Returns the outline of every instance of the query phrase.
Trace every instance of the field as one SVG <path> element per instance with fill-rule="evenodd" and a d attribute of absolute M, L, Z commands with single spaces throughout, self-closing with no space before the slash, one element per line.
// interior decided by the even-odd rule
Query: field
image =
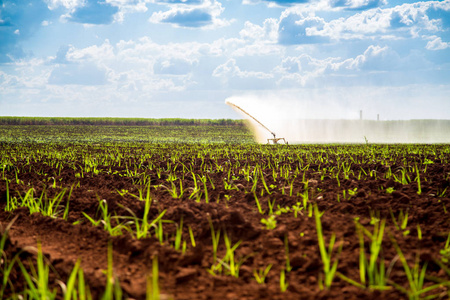
<path fill-rule="evenodd" d="M 0 299 L 267 299 L 450 299 L 450 145 L 385 145 L 381 144 L 337 145 L 261 145 L 254 143 L 250 132 L 241 124 L 206 124 L 189 125 L 143 126 L 35 125 L 0 125 L 0 279 Z"/>

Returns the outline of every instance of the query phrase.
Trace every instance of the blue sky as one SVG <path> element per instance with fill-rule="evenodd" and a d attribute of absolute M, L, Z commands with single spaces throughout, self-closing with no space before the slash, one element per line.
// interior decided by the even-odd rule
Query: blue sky
<path fill-rule="evenodd" d="M 361 109 L 369 119 L 379 114 L 386 119 L 425 118 L 450 119 L 450 1 L 337 0 L 36 0 L 0 0 L 0 116 L 56 116 L 234 118 L 240 117 L 224 103 L 231 96 L 243 106 L 250 104 L 268 108 L 269 112 L 283 118 L 295 109 L 300 112 L 295 117 L 357 118 Z"/>

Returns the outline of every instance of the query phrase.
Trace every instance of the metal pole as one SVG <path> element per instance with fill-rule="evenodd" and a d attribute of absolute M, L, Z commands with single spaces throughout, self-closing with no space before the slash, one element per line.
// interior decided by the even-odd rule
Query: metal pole
<path fill-rule="evenodd" d="M 237 105 L 230 102 L 226 102 L 229 104 L 235 107 L 240 110 L 244 113 L 250 117 L 259 124 L 273 135 L 273 136 L 275 140 L 276 136 L 275 133 L 270 130 L 264 125 L 259 121 L 247 112 Z"/>

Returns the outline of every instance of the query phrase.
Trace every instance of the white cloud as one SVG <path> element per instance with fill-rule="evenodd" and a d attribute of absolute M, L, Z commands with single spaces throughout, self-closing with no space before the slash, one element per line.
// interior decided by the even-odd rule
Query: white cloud
<path fill-rule="evenodd" d="M 388 60 L 383 62 L 383 58 L 388 54 L 389 49 L 386 45 L 385 47 L 371 45 L 365 50 L 364 54 L 359 55 L 354 58 L 350 58 L 340 62 L 334 63 L 331 66 L 331 70 L 337 71 L 341 69 L 354 70 L 359 70 L 365 67 L 371 69 L 373 68 L 392 67 L 393 60 Z M 375 59 L 377 63 L 375 65 L 372 63 Z M 390 65 L 385 65 L 386 63 Z"/>
<path fill-rule="evenodd" d="M 244 78 L 253 78 L 264 79 L 273 78 L 273 74 L 261 72 L 251 71 L 242 71 L 237 64 L 235 59 L 229 59 L 226 63 L 220 65 L 214 70 L 212 75 L 215 77 L 220 77 L 225 79 L 233 77 Z"/>
<path fill-rule="evenodd" d="M 282 46 L 275 44 L 259 41 L 252 43 L 244 46 L 235 50 L 232 54 L 232 56 L 237 56 L 241 57 L 246 56 L 250 57 L 259 56 L 263 56 L 274 55 L 281 56 L 284 54 L 285 50 Z"/>
<path fill-rule="evenodd" d="M 450 42 L 443 42 L 441 38 L 442 37 L 433 36 L 431 41 L 428 42 L 425 48 L 429 50 L 442 50 L 446 49 L 450 47 Z"/>
<path fill-rule="evenodd" d="M 354 10 L 365 10 L 382 6 L 387 4 L 389 2 L 386 0 L 243 0 L 242 3 L 248 5 L 253 5 L 261 3 L 266 3 L 268 7 L 284 7 L 289 6 L 293 7 L 295 6 L 300 7 L 304 10 L 324 11 L 337 10 L 349 9 Z"/>
<path fill-rule="evenodd" d="M 275 68 L 274 72 L 279 76 L 277 81 L 278 85 L 285 88 L 300 86 L 306 86 L 315 82 L 319 79 L 325 82 L 330 78 L 346 77 L 350 76 L 355 78 L 354 82 L 357 83 L 361 75 L 370 76 L 371 72 L 384 72 L 395 69 L 402 63 L 408 64 L 410 61 L 399 62 L 400 56 L 386 46 L 382 47 L 377 45 L 371 45 L 363 53 L 352 58 L 345 59 L 338 57 L 331 57 L 320 59 L 304 54 L 294 57 L 288 57 L 284 58 L 279 66 Z M 331 86 L 331 81 L 327 83 Z"/>
<path fill-rule="evenodd" d="M 74 9 L 74 8 L 82 6 L 84 2 L 84 0 L 45 0 L 49 8 L 49 9 L 53 10 L 56 9 L 61 6 L 67 9 Z"/>
<path fill-rule="evenodd" d="M 178 3 L 169 5 L 169 10 L 154 12 L 150 18 L 149 21 L 153 23 L 167 23 L 171 24 L 175 27 L 200 28 L 211 29 L 227 26 L 233 21 L 231 21 L 219 18 L 222 13 L 223 13 L 224 9 L 221 3 L 216 0 L 206 0 L 199 4 L 192 4 Z"/>
<path fill-rule="evenodd" d="M 84 60 L 89 61 L 95 61 L 106 60 L 114 57 L 114 51 L 113 47 L 110 43 L 109 40 L 105 40 L 105 42 L 99 46 L 95 45 L 91 46 L 81 49 L 76 49 L 75 47 L 71 47 L 67 53 L 66 58 L 70 61 L 80 61 Z"/>
<path fill-rule="evenodd" d="M 385 39 L 418 38 L 421 33 L 437 32 L 445 30 L 442 25 L 442 21 L 438 18 L 432 18 L 428 15 L 430 10 L 441 9 L 446 11 L 450 10 L 450 1 L 443 2 L 433 1 L 409 3 L 389 8 L 376 8 L 363 11 L 353 14 L 347 17 L 341 17 L 329 20 L 329 21 L 315 15 L 317 11 L 311 8 L 305 9 L 298 7 L 292 7 L 285 10 L 282 14 L 279 21 L 279 26 L 280 42 L 286 44 L 300 44 L 307 43 L 326 42 L 326 40 L 320 40 L 320 38 L 327 38 L 335 41 L 355 39 L 363 39 L 367 40 L 376 38 Z M 364 2 L 355 2 L 354 5 L 360 5 Z"/>
<path fill-rule="evenodd" d="M 150 0 L 109 0 L 108 2 L 115 6 L 119 8 L 119 12 L 114 15 L 115 21 L 120 23 L 124 21 L 125 17 L 126 14 L 137 13 L 144 13 L 148 11 L 147 4 L 153 2 Z"/>
<path fill-rule="evenodd" d="M 278 38 L 278 26 L 279 28 L 278 20 L 273 18 L 269 18 L 264 21 L 263 26 L 256 25 L 248 21 L 245 22 L 244 27 L 239 33 L 240 37 L 244 39 L 253 40 L 262 40 L 270 42 L 276 42 Z"/>

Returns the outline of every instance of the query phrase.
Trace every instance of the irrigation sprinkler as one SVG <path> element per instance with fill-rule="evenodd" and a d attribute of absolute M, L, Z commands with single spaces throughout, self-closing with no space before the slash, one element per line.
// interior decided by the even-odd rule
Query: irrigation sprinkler
<path fill-rule="evenodd" d="M 243 109 L 237 105 L 228 101 L 227 100 L 227 104 L 231 105 L 238 109 L 247 115 L 251 118 L 268 131 L 273 135 L 273 138 L 269 139 L 267 139 L 267 143 L 270 144 L 277 144 L 281 141 L 285 142 L 284 143 L 284 144 L 288 144 L 288 142 L 286 142 L 285 138 L 277 138 L 275 133 L 269 129 L 263 124 L 254 117 L 247 112 Z"/>

